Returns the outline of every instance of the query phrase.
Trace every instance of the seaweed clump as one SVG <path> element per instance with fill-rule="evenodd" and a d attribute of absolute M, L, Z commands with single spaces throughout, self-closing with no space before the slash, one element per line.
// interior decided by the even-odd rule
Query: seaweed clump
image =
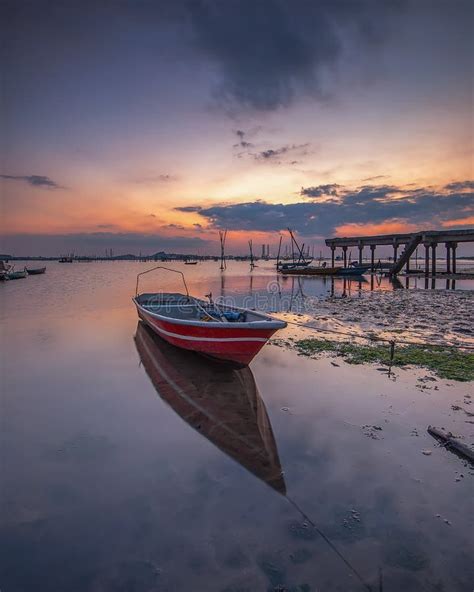
<path fill-rule="evenodd" d="M 324 353 L 330 353 L 342 357 L 347 363 L 356 364 L 376 363 L 388 366 L 396 366 L 400 367 L 412 365 L 429 369 L 441 378 L 466 382 L 474 380 L 474 354 L 451 346 L 431 346 L 419 345 L 395 346 L 393 361 L 390 360 L 390 344 L 362 345 L 351 343 L 344 343 L 323 339 L 315 339 L 311 338 L 297 341 L 294 346 L 303 355 L 314 356 Z"/>

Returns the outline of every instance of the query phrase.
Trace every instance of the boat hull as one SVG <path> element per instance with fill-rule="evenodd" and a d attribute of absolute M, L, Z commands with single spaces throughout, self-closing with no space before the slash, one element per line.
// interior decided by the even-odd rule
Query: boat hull
<path fill-rule="evenodd" d="M 338 268 L 325 267 L 327 268 L 319 267 L 316 268 L 308 267 L 307 268 L 293 269 L 279 269 L 283 275 L 297 275 L 320 276 L 328 276 L 337 274 Z"/>
<path fill-rule="evenodd" d="M 42 267 L 44 268 L 27 268 L 26 270 L 29 276 L 30 275 L 35 275 L 44 274 L 46 271 L 46 267 Z"/>
<path fill-rule="evenodd" d="M 295 275 L 318 276 L 360 276 L 367 272 L 370 268 L 370 266 L 367 267 L 363 266 L 355 266 L 353 267 L 314 267 L 310 267 L 299 269 L 280 269 L 281 273 L 285 275 Z"/>
<path fill-rule="evenodd" d="M 351 267 L 343 268 L 338 269 L 338 271 L 336 275 L 345 276 L 361 276 L 369 271 L 370 267 L 371 266 L 355 266 Z"/>
<path fill-rule="evenodd" d="M 268 328 L 231 327 L 229 323 L 222 323 L 223 327 L 216 327 L 214 323 L 202 323 L 198 325 L 177 323 L 170 319 L 164 319 L 159 315 L 151 313 L 134 300 L 139 317 L 158 335 L 167 342 L 177 347 L 195 352 L 221 361 L 236 367 L 243 367 L 247 366 L 276 331 L 286 325 L 282 321 L 278 327 L 275 323 L 270 323 Z"/>

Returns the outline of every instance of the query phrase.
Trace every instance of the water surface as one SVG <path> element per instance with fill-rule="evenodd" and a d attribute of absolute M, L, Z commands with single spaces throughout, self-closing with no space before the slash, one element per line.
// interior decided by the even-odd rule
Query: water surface
<path fill-rule="evenodd" d="M 473 589 L 473 469 L 437 444 L 426 433 L 427 424 L 441 425 L 473 441 L 472 385 L 435 380 L 422 370 L 400 370 L 391 378 L 375 367 L 356 367 L 326 359 L 312 361 L 268 344 L 247 370 L 231 371 L 169 347 L 140 326 L 131 302 L 136 274 L 150 264 L 126 263 L 48 263 L 47 274 L 0 285 L 2 338 L 0 588 L 6 592 L 163 591 L 230 592 L 282 590 L 297 592 L 378 590 L 382 573 L 384 591 L 462 591 Z M 223 276 L 212 262 L 192 267 L 175 264 L 186 273 L 191 293 L 231 296 L 242 303 L 251 293 L 268 299 L 279 292 L 272 264 L 248 274 L 248 265 L 231 263 Z M 343 293 L 344 281 L 279 279 L 282 294 L 291 299 L 301 284 L 305 292 L 318 297 Z M 179 279 L 159 274 L 144 281 L 143 289 L 180 290 Z M 370 288 L 370 282 L 351 282 L 351 297 Z M 393 289 L 385 279 L 376 289 Z"/>

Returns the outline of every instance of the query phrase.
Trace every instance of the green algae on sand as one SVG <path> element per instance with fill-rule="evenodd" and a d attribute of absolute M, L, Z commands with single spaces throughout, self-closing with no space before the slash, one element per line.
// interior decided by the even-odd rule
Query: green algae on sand
<path fill-rule="evenodd" d="M 411 365 L 423 367 L 432 371 L 441 378 L 467 382 L 474 380 L 474 354 L 451 346 L 426 346 L 421 344 L 419 345 L 396 346 L 391 366 L 404 366 Z M 390 345 L 362 345 L 351 343 L 344 343 L 323 339 L 315 339 L 311 338 L 297 341 L 294 346 L 301 354 L 311 356 L 321 354 L 325 352 L 335 354 L 341 357 L 348 363 L 354 364 L 375 363 L 390 365 Z"/>

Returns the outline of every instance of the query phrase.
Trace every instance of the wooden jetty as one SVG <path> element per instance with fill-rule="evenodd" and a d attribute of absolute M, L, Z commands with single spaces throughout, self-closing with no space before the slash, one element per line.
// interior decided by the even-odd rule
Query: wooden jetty
<path fill-rule="evenodd" d="M 435 276 L 437 272 L 436 263 L 436 249 L 444 243 L 446 250 L 446 274 L 456 274 L 456 250 L 459 242 L 474 242 L 474 229 L 463 229 L 461 230 L 422 231 L 416 233 L 379 235 L 375 236 L 362 236 L 331 238 L 325 240 L 326 245 L 331 248 L 332 267 L 334 267 L 336 248 L 341 248 L 343 253 L 344 268 L 347 266 L 347 248 L 352 247 L 357 247 L 359 251 L 359 263 L 362 264 L 363 249 L 369 246 L 371 253 L 371 271 L 375 271 L 375 251 L 377 246 L 385 246 L 389 245 L 393 247 L 393 263 L 388 271 L 391 276 L 396 276 L 404 267 L 406 272 L 410 274 L 410 258 L 420 244 L 425 247 L 425 275 Z M 398 258 L 398 250 L 401 246 L 405 247 Z"/>

